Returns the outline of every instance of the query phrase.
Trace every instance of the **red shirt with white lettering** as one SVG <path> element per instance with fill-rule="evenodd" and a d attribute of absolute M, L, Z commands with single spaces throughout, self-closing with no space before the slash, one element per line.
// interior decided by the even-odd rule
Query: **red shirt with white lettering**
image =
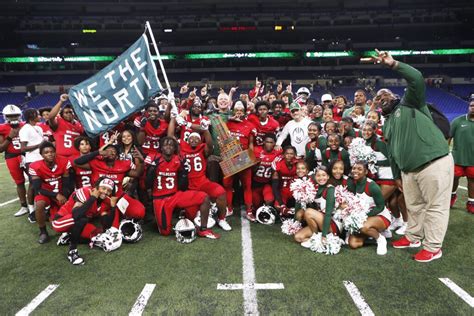
<path fill-rule="evenodd" d="M 31 163 L 29 167 L 29 174 L 32 176 L 38 176 L 42 181 L 41 188 L 51 192 L 57 193 L 61 193 L 63 185 L 62 180 L 62 176 L 67 173 L 72 166 L 71 162 L 66 158 L 57 156 L 55 163 L 52 168 L 48 167 L 48 166 L 44 160 L 41 160 Z"/>
<path fill-rule="evenodd" d="M 6 159 L 10 158 L 15 157 L 21 154 L 21 145 L 19 136 L 17 136 L 12 138 L 12 140 L 7 147 L 5 151 L 5 157 Z M 0 135 L 5 139 L 9 136 L 11 129 L 12 129 L 9 123 L 3 123 L 5 124 L 0 124 Z M 20 128 L 26 123 L 22 122 L 21 122 L 19 126 Z"/>
<path fill-rule="evenodd" d="M 143 153 L 146 155 L 153 153 L 158 153 L 159 145 L 160 138 L 161 138 L 167 135 L 168 126 L 169 126 L 168 122 L 162 119 L 158 119 L 159 124 L 156 128 L 152 125 L 150 121 L 147 121 L 144 127 L 140 127 L 141 117 L 137 117 L 134 121 L 134 125 L 140 128 L 145 134 L 145 140 L 142 146 Z"/>
<path fill-rule="evenodd" d="M 205 157 L 204 150 L 207 144 L 200 144 L 194 149 L 186 142 L 181 142 L 180 145 L 181 155 L 184 160 L 185 168 L 188 172 L 188 177 L 190 180 L 193 179 L 193 181 L 197 180 L 201 178 L 206 178 L 206 169 L 207 161 Z"/>
<path fill-rule="evenodd" d="M 178 155 L 172 155 L 170 161 L 166 161 L 161 154 L 157 154 L 146 157 L 147 163 L 153 165 L 157 165 L 154 176 L 153 183 L 152 193 L 153 197 L 163 197 L 171 195 L 178 191 L 178 172 L 184 168 L 183 163 Z"/>
<path fill-rule="evenodd" d="M 198 118 L 192 119 L 190 115 L 189 114 L 186 118 L 186 122 L 191 122 L 192 124 L 201 125 L 201 121 L 202 123 L 204 121 L 207 126 L 211 125 L 209 119 L 205 116 L 199 116 Z M 180 141 L 183 142 L 183 141 L 187 143 L 189 135 L 194 131 L 192 129 L 187 127 L 188 126 L 181 126 L 180 129 Z M 202 134 L 202 132 L 198 134 Z"/>
<path fill-rule="evenodd" d="M 75 156 L 79 155 L 79 151 L 74 147 L 74 140 L 79 136 L 84 133 L 83 125 L 78 121 L 74 120 L 71 122 L 64 120 L 62 117 L 58 116 L 56 120 L 58 126 L 56 130 L 52 133 L 55 141 L 56 151 L 57 155 L 67 157 Z"/>
<path fill-rule="evenodd" d="M 84 203 L 90 198 L 92 187 L 83 187 L 85 188 L 80 188 L 74 191 L 71 195 L 68 200 L 61 208 L 58 212 L 59 216 L 64 216 L 72 213 L 73 208 L 76 202 Z M 102 213 L 111 210 L 110 200 L 111 199 L 107 198 L 103 200 L 96 199 L 86 212 L 85 215 L 86 217 L 91 218 L 98 217 Z"/>
<path fill-rule="evenodd" d="M 111 179 L 116 183 L 117 187 L 117 196 L 121 195 L 123 190 L 122 183 L 124 178 L 130 170 L 136 169 L 135 165 L 132 161 L 128 160 L 115 160 L 112 166 L 109 166 L 101 157 L 97 157 L 90 161 L 89 163 L 92 173 L 91 179 L 94 184 L 100 177 L 105 176 Z"/>
<path fill-rule="evenodd" d="M 281 155 L 282 150 L 275 150 L 275 149 L 270 152 L 265 151 L 262 147 L 255 147 L 254 153 L 256 158 L 260 161 L 259 164 L 254 167 L 253 172 L 253 181 L 260 183 L 270 183 L 272 175 L 273 170 L 272 168 L 272 164 L 275 159 Z"/>
<path fill-rule="evenodd" d="M 272 169 L 277 172 L 278 172 L 280 180 L 280 188 L 289 188 L 291 182 L 294 177 L 296 177 L 296 165 L 297 161 L 293 160 L 289 167 L 286 163 L 286 160 L 281 156 L 273 161 L 272 165 Z"/>
<path fill-rule="evenodd" d="M 226 123 L 232 137 L 233 136 L 234 136 L 238 138 L 242 146 L 242 150 L 248 149 L 249 145 L 249 141 L 250 135 L 256 136 L 256 131 L 255 127 L 251 123 L 246 120 L 245 120 L 241 122 L 230 120 Z"/>
<path fill-rule="evenodd" d="M 83 169 L 74 165 L 72 167 L 74 171 L 75 175 L 75 188 L 89 187 L 92 186 L 92 171 L 90 170 Z M 75 156 L 70 158 L 71 161 L 73 161 L 79 157 L 80 156 Z"/>
<path fill-rule="evenodd" d="M 266 121 L 262 122 L 256 114 L 250 114 L 248 117 L 248 121 L 253 124 L 256 129 L 256 136 L 254 140 L 254 144 L 258 146 L 262 146 L 263 144 L 264 139 L 264 135 L 268 133 L 276 134 L 277 130 L 280 128 L 280 124 L 274 118 L 269 115 L 267 116 Z"/>

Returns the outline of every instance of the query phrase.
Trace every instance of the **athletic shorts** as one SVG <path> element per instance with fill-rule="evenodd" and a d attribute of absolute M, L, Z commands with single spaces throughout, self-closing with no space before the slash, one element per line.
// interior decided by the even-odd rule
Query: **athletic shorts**
<path fill-rule="evenodd" d="M 5 161 L 8 168 L 11 176 L 14 181 L 17 185 L 25 183 L 24 172 L 25 171 L 21 168 L 23 156 L 19 155 L 18 156 L 6 159 Z"/>
<path fill-rule="evenodd" d="M 474 166 L 463 166 L 455 165 L 454 176 L 457 177 L 461 177 L 474 178 Z"/>

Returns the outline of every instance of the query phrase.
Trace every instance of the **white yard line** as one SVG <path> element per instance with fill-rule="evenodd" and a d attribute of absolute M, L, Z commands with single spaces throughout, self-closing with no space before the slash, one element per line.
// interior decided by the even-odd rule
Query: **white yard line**
<path fill-rule="evenodd" d="M 355 284 L 349 281 L 343 281 L 343 283 L 352 299 L 357 307 L 362 316 L 371 316 L 375 315 L 368 304 L 367 304 L 365 300 L 358 289 L 355 285 Z"/>
<path fill-rule="evenodd" d="M 138 297 L 129 314 L 129 316 L 137 316 L 142 315 L 143 312 L 147 304 L 148 300 L 152 294 L 156 286 L 156 284 L 146 284 L 142 291 Z"/>
<path fill-rule="evenodd" d="M 16 316 L 24 316 L 28 315 L 33 311 L 51 294 L 60 286 L 57 284 L 50 284 L 49 286 L 40 293 L 26 306 L 18 312 L 17 311 Z"/>
<path fill-rule="evenodd" d="M 246 211 L 242 207 L 241 214 L 241 219 L 242 227 L 241 231 L 242 245 L 243 276 L 243 284 L 255 284 L 255 273 L 253 253 L 252 242 L 250 227 L 250 223 L 246 217 Z M 258 308 L 257 293 L 255 288 L 249 288 L 243 287 L 244 309 L 244 315 L 258 315 Z"/>
<path fill-rule="evenodd" d="M 460 185 L 457 187 L 467 191 L 469 189 L 467 187 L 461 186 Z"/>
<path fill-rule="evenodd" d="M 9 204 L 19 200 L 18 196 L 17 198 L 12 199 L 8 201 L 1 203 L 0 202 L 0 207 L 2 207 Z M 27 182 L 26 180 L 25 185 L 29 184 L 28 180 Z"/>
<path fill-rule="evenodd" d="M 472 308 L 474 308 L 474 298 L 469 294 L 452 281 L 448 278 L 439 278 L 439 280 L 447 286 L 452 291 L 463 300 Z"/>
<path fill-rule="evenodd" d="M 238 283 L 234 284 L 230 284 L 226 283 L 227 284 L 218 284 L 217 287 L 218 290 L 242 290 L 245 288 L 259 290 L 271 290 L 284 289 L 284 287 L 283 283 L 266 283 L 244 284 Z"/>

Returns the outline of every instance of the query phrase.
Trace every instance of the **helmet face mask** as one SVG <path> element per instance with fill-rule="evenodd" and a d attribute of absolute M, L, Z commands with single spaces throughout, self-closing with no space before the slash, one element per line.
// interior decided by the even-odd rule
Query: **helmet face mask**
<path fill-rule="evenodd" d="M 141 228 L 140 224 L 137 223 L 132 220 L 131 220 L 126 219 L 121 221 L 119 228 L 122 234 L 123 241 L 129 243 L 135 243 L 141 240 L 143 236 L 142 228 Z"/>
<path fill-rule="evenodd" d="M 181 218 L 177 223 L 174 228 L 177 241 L 181 243 L 185 244 L 193 242 L 196 238 L 196 229 L 194 224 L 190 220 L 185 218 Z"/>
<path fill-rule="evenodd" d="M 20 123 L 20 121 L 22 113 L 19 107 L 16 106 L 12 104 L 10 104 L 6 106 L 2 110 L 5 122 L 8 122 L 13 127 L 17 127 Z"/>
<path fill-rule="evenodd" d="M 109 252 L 117 249 L 121 247 L 123 237 L 121 231 L 116 228 L 112 227 L 105 232 L 97 235 L 91 238 L 90 247 L 92 248 L 95 246 L 102 248 L 105 252 Z"/>
<path fill-rule="evenodd" d="M 259 207 L 256 212 L 256 217 L 258 222 L 265 225 L 272 225 L 275 223 L 276 217 L 277 212 L 276 211 L 273 207 L 265 205 L 264 205 L 260 207 Z"/>

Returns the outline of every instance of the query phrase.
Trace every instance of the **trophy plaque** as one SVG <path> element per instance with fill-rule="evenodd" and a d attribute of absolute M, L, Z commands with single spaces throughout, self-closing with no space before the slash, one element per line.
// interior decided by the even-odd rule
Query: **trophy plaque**
<path fill-rule="evenodd" d="M 220 162 L 220 166 L 223 172 L 225 178 L 233 175 L 258 163 L 252 150 L 248 149 L 243 151 L 240 142 L 235 136 L 231 136 L 227 126 L 219 115 L 216 115 L 210 118 L 213 127 L 217 134 L 217 142 L 220 149 L 222 161 Z"/>

